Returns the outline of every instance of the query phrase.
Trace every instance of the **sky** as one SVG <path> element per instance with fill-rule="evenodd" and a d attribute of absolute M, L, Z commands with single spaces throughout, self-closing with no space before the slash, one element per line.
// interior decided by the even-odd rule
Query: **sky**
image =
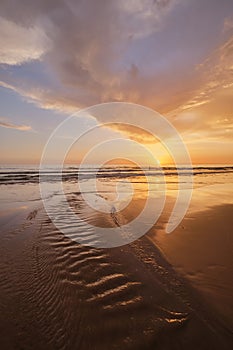
<path fill-rule="evenodd" d="M 59 124 L 72 114 L 96 104 L 111 102 L 131 102 L 153 109 L 165 117 L 179 132 L 185 143 L 195 164 L 233 164 L 233 4 L 232 0 L 69 0 L 42 0 L 38 1 L 22 0 L 1 0 L 0 9 L 0 129 L 1 164 L 39 163 L 47 138 Z M 99 138 L 124 137 L 140 142 L 154 152 L 161 163 L 167 163 L 171 160 L 161 145 L 140 130 L 122 124 L 121 128 L 113 126 L 100 128 L 100 136 L 86 137 L 68 158 L 69 162 L 80 162 L 84 154 Z M 80 131 L 89 122 L 101 126 L 101 118 L 84 113 L 79 120 Z M 97 154 L 96 158 L 100 159 L 102 154 Z M 50 158 L 55 161 L 55 155 Z"/>

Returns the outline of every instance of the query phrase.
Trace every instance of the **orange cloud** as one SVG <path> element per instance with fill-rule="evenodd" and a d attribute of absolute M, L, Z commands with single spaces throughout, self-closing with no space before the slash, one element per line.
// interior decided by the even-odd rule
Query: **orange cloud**
<path fill-rule="evenodd" d="M 9 129 L 13 129 L 21 131 L 28 131 L 32 130 L 31 126 L 25 125 L 17 125 L 4 121 L 1 117 L 0 122 L 0 127 L 9 128 Z"/>

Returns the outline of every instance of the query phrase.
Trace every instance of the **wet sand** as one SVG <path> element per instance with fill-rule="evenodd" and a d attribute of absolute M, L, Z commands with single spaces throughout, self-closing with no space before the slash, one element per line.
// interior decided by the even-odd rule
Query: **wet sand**
<path fill-rule="evenodd" d="M 190 210 L 176 230 L 170 235 L 164 234 L 164 224 L 165 226 L 168 214 L 164 213 L 159 222 L 154 229 L 150 231 L 149 237 L 156 246 L 160 248 L 166 259 L 170 262 L 177 272 L 189 280 L 192 286 L 200 292 L 206 303 L 210 304 L 212 308 L 226 328 L 233 330 L 233 266 L 232 251 L 233 204 L 217 204 L 212 200 L 207 207 L 197 210 L 191 206 Z"/>
<path fill-rule="evenodd" d="M 192 202 L 188 213 L 176 230 L 170 235 L 165 234 L 165 227 L 177 194 L 177 183 L 174 175 L 168 176 L 168 189 L 166 205 L 158 222 L 149 230 L 148 234 L 133 243 L 118 248 L 104 249 L 85 247 L 67 238 L 54 227 L 43 207 L 35 174 L 28 180 L 16 182 L 21 173 L 13 174 L 7 183 L 4 172 L 1 188 L 0 217 L 1 233 L 0 256 L 0 324 L 1 350 L 34 349 L 72 349 L 108 349 L 231 349 L 233 341 L 232 334 L 232 225 L 232 194 L 233 184 L 231 172 L 209 174 L 208 168 L 204 174 L 196 175 Z M 56 183 L 53 171 L 51 176 L 45 175 L 45 180 L 51 190 L 52 196 L 48 196 L 48 201 L 55 199 L 54 214 L 66 225 L 68 229 L 86 242 L 95 237 L 95 226 L 112 227 L 131 220 L 142 210 L 146 197 L 146 181 L 131 170 L 125 175 L 125 170 L 111 172 L 109 179 L 109 169 L 100 183 L 105 186 L 93 194 L 97 200 L 99 195 L 104 198 L 114 195 L 115 180 L 133 173 L 132 179 L 135 187 L 134 197 L 131 204 L 121 212 L 113 211 L 108 215 L 90 209 L 82 198 L 76 184 L 72 179 L 75 173 L 64 182 L 64 188 L 71 207 L 89 223 L 93 225 L 92 229 L 80 221 L 74 226 L 56 190 Z M 154 223 L 154 206 L 150 207 L 147 216 L 138 224 L 149 229 Z M 160 179 L 151 169 L 151 180 Z"/>
<path fill-rule="evenodd" d="M 37 203 L 23 211 L 16 224 L 2 228 L 0 254 L 0 311 L 1 349 L 154 349 L 231 349 L 232 341 L 230 331 L 215 311 L 200 293 L 192 287 L 191 283 L 175 271 L 158 249 L 146 236 L 131 244 L 123 247 L 110 249 L 99 249 L 84 247 L 70 240 L 57 231 L 47 216 L 41 204 Z"/>

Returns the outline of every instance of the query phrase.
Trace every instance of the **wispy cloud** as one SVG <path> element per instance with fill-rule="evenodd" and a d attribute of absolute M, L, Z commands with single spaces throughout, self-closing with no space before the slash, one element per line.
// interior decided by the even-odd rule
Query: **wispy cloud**
<path fill-rule="evenodd" d="M 208 105 L 212 101 L 216 99 L 216 93 L 221 90 L 224 95 L 224 89 L 232 88 L 233 86 L 232 82 L 233 66 L 233 35 L 221 45 L 212 52 L 209 55 L 204 61 L 196 66 L 196 74 L 201 76 L 202 78 L 198 88 L 194 90 L 191 98 L 186 101 L 182 104 L 175 110 L 171 110 L 169 114 L 170 116 L 179 114 L 181 112 L 187 110 L 192 110 L 196 108 L 204 105 Z"/>
<path fill-rule="evenodd" d="M 233 29 L 233 15 L 232 15 L 228 17 L 227 17 L 224 22 L 224 26 L 223 30 L 226 31 L 228 31 Z"/>
<path fill-rule="evenodd" d="M 31 126 L 25 125 L 17 125 L 10 122 L 7 122 L 4 118 L 0 118 L 0 127 L 9 128 L 9 129 L 13 129 L 21 131 L 28 131 L 32 130 Z"/>

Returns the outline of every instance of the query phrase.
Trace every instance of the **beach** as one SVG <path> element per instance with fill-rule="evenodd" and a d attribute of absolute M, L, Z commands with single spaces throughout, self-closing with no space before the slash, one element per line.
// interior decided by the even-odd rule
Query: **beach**
<path fill-rule="evenodd" d="M 170 0 L 93 0 L 31 1 L 1 0 L 0 5 L 0 106 L 0 350 L 233 350 L 233 118 L 233 0 L 194 0 L 190 1 Z"/>
<path fill-rule="evenodd" d="M 165 226 L 177 193 L 175 175 L 168 170 L 168 188 L 166 205 L 160 218 L 148 231 L 146 235 L 129 244 L 113 248 L 98 248 L 85 246 L 65 236 L 56 228 L 45 210 L 40 197 L 37 173 L 30 169 L 17 171 L 10 178 L 6 169 L 2 170 L 1 200 L 0 295 L 1 303 L 0 307 L 1 349 L 198 349 L 232 349 L 232 258 L 231 254 L 232 238 L 232 168 L 212 171 L 208 168 L 204 173 L 197 169 L 195 177 L 193 197 L 188 213 L 172 234 L 165 234 Z M 72 174 L 67 175 L 64 186 L 71 205 L 85 216 L 90 223 L 105 227 L 117 225 L 121 218 L 117 221 L 110 215 L 100 215 L 88 207 L 77 190 Z M 141 207 L 144 200 L 144 180 L 141 175 L 135 172 L 130 178 L 136 185 L 136 197 L 132 205 L 123 213 L 126 220 L 130 220 Z M 105 175 L 102 180 L 108 187 L 112 180 L 122 179 L 124 172 L 127 179 L 133 170 L 122 170 L 120 175 L 108 169 L 107 174 L 111 173 L 111 179 Z M 106 189 L 99 193 L 103 196 L 111 195 L 112 186 Z M 64 221 L 70 224 L 59 206 L 56 215 L 61 215 Z M 53 187 L 54 174 L 44 179 Z M 85 234 L 85 226 L 80 224 L 76 229 Z M 151 171 L 150 178 L 154 178 L 155 174 Z M 149 219 L 141 225 L 148 225 Z M 84 180 L 90 179 L 89 175 Z"/>

